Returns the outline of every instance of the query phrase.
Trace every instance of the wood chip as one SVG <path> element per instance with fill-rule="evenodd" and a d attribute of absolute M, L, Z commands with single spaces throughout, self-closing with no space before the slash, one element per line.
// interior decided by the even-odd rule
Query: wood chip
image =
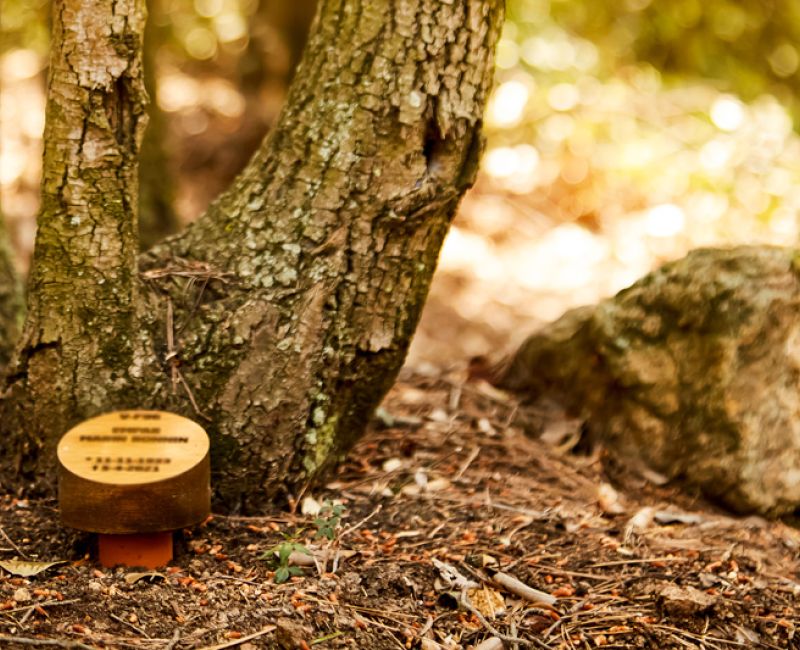
<path fill-rule="evenodd" d="M 502 640 L 496 637 L 490 637 L 479 644 L 475 646 L 474 650 L 503 650 L 504 646 Z"/>
<path fill-rule="evenodd" d="M 669 615 L 679 617 L 685 617 L 695 615 L 710 609 L 716 603 L 716 598 L 693 587 L 689 586 L 682 587 L 674 584 L 669 584 L 659 591 L 659 599 L 662 607 Z"/>

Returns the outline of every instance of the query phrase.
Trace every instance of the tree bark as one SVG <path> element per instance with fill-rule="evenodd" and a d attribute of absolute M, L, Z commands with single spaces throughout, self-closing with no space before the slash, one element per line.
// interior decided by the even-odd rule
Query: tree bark
<path fill-rule="evenodd" d="M 326 0 L 321 3 L 307 48 L 279 122 L 242 174 L 197 223 L 146 254 L 141 262 L 146 288 L 137 299 L 142 346 L 125 347 L 127 367 L 119 373 L 125 393 L 104 390 L 98 409 L 129 402 L 181 412 L 201 420 L 212 435 L 215 491 L 227 507 L 252 510 L 321 476 L 355 441 L 400 368 L 426 296 L 443 238 L 462 194 L 473 183 L 481 148 L 481 117 L 493 74 L 492 55 L 504 14 L 502 0 L 383 0 Z M 86 412 L 63 410 L 64 420 L 47 435 L 58 437 L 67 423 Z M 46 463 L 29 441 L 24 456 L 36 469 Z M 38 310 L 29 319 L 29 328 L 40 329 L 45 321 Z M 12 438 L 31 438 L 30 428 L 19 429 Z M 11 400 L 25 405 L 30 389 Z"/>
<path fill-rule="evenodd" d="M 0 374 L 2 372 L 9 360 L 22 323 L 23 305 L 21 286 L 14 268 L 2 214 L 0 214 Z"/>

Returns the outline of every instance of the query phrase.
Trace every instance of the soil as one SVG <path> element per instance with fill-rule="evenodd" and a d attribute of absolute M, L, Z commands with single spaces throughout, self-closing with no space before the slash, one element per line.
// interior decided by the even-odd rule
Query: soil
<path fill-rule="evenodd" d="M 788 522 L 735 517 L 674 487 L 648 482 L 629 468 L 611 467 L 601 450 L 583 449 L 580 422 L 566 419 L 557 409 L 528 408 L 481 382 L 467 381 L 464 371 L 423 375 L 406 371 L 385 402 L 369 432 L 323 490 L 300 496 L 294 510 L 284 508 L 256 517 L 216 514 L 198 527 L 176 533 L 176 555 L 170 566 L 154 571 L 100 567 L 93 559 L 93 537 L 60 526 L 56 502 L 4 498 L 0 512 L 0 560 L 64 561 L 35 575 L 20 578 L 5 571 L 0 579 L 0 648 L 11 650 L 34 647 L 179 649 L 329 648 L 390 649 L 483 648 L 800 648 L 798 603 L 800 532 Z M 276 585 L 276 547 L 283 545 L 301 565 L 288 580 Z M 327 504 L 342 503 L 340 522 Z"/>

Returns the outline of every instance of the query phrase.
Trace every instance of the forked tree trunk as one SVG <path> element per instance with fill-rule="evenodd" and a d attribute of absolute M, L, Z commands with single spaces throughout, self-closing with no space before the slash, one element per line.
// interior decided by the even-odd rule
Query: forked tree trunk
<path fill-rule="evenodd" d="M 156 407 L 181 412 L 202 422 L 212 436 L 216 491 L 228 507 L 252 509 L 321 475 L 355 440 L 401 366 L 422 307 L 444 235 L 461 196 L 474 179 L 481 147 L 481 117 L 492 76 L 492 54 L 502 20 L 503 0 L 323 0 L 281 119 L 243 173 L 194 226 L 144 255 L 139 276 L 129 256 L 134 218 L 129 192 L 93 217 L 97 225 L 85 233 L 74 221 L 76 191 L 81 205 L 93 205 L 88 191 L 98 181 L 80 182 L 88 146 L 59 149 L 58 159 L 46 155 L 45 204 L 37 249 L 29 319 L 7 386 L 2 424 L 5 460 L 17 458 L 16 486 L 29 479 L 44 484 L 55 440 L 75 420 L 115 407 Z M 126 177 L 129 154 L 134 151 L 140 113 L 135 102 L 117 114 L 112 138 L 99 128 L 102 144 L 88 149 L 110 155 L 99 163 L 118 181 Z M 119 97 L 137 98 L 136 57 L 112 79 L 94 74 L 75 109 L 82 115 Z M 66 88 L 51 90 L 48 153 L 61 135 L 51 124 L 74 116 L 52 106 L 80 88 L 81 77 L 73 73 Z M 82 0 L 85 11 L 137 9 L 109 0 Z M 55 39 L 54 80 L 65 47 Z M 113 182 L 103 201 L 117 196 Z M 66 22 L 69 11 L 56 12 Z"/>

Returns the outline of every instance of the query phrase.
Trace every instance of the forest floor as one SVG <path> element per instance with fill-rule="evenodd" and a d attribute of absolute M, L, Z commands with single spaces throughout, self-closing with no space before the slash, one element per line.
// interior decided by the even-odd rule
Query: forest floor
<path fill-rule="evenodd" d="M 620 467 L 613 471 L 614 488 L 601 450 L 581 451 L 580 424 L 555 411 L 528 408 L 481 382 L 467 382 L 465 372 L 421 374 L 405 370 L 367 434 L 323 491 L 304 496 L 294 512 L 280 510 L 257 517 L 215 515 L 202 525 L 177 534 L 175 559 L 160 571 L 101 568 L 92 558 L 92 538 L 60 526 L 56 502 L 4 499 L 0 508 L 0 564 L 19 572 L 41 569 L 13 561 L 64 562 L 24 578 L 4 571 L 0 581 L 0 649 L 13 650 L 35 647 L 139 649 L 308 648 L 408 649 L 503 648 L 800 648 L 798 597 L 800 593 L 800 531 L 788 522 L 734 517 L 671 486 L 657 486 Z M 274 551 L 282 545 L 300 565 L 285 582 Z M 341 522 L 326 506 L 341 503 Z M 301 544 L 314 558 L 289 544 Z"/>
<path fill-rule="evenodd" d="M 798 597 L 800 593 L 800 532 L 792 523 L 731 516 L 699 498 L 651 483 L 582 443 L 580 423 L 555 410 L 533 410 L 481 383 L 467 382 L 463 371 L 442 372 L 456 360 L 510 350 L 533 329 L 570 308 L 609 296 L 661 262 L 701 245 L 795 241 L 798 184 L 791 182 L 800 150 L 788 116 L 769 101 L 742 106 L 712 86 L 686 93 L 636 93 L 636 76 L 603 85 L 575 79 L 575 89 L 591 92 L 571 108 L 548 106 L 551 86 L 540 76 L 526 87 L 537 127 L 491 133 L 486 168 L 463 204 L 445 245 L 430 296 L 412 347 L 408 369 L 387 398 L 381 415 L 326 488 L 299 501 L 295 512 L 280 510 L 255 518 L 215 515 L 203 525 L 176 535 L 176 555 L 170 566 L 155 572 L 100 568 L 93 559 L 92 538 L 60 526 L 56 502 L 0 498 L 0 565 L 25 572 L 24 562 L 62 562 L 27 578 L 0 571 L 0 650 L 34 647 L 148 649 L 274 648 L 449 649 L 481 646 L 481 650 L 518 648 L 800 648 Z M 164 96 L 190 90 L 181 105 L 166 106 L 179 211 L 184 220 L 194 219 L 243 164 L 258 141 L 249 125 L 253 117 L 216 106 L 224 96 L 245 105 L 230 81 L 232 69 L 204 79 L 166 67 L 160 81 Z M 46 57 L 18 49 L 1 60 L 4 211 L 23 273 L 33 244 L 39 199 Z M 300 543 L 315 555 L 294 554 L 304 573 L 277 585 L 274 549 Z M 697 118 L 715 106 L 739 111 L 743 125 L 732 131 Z M 344 506 L 332 540 L 314 537 L 330 514 L 311 512 L 326 500 Z M 585 149 L 584 134 L 594 133 L 602 147 Z M 552 79 L 564 90 L 563 70 Z M 243 145 L 236 134 L 252 134 Z"/>

